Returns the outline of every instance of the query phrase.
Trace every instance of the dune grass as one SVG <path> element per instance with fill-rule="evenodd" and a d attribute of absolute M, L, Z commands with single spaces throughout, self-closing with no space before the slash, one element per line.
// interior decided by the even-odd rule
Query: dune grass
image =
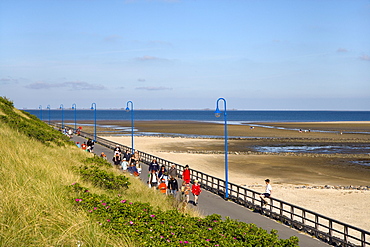
<path fill-rule="evenodd" d="M 17 132 L 0 122 L 0 212 L 1 216 L 0 225 L 0 242 L 2 246 L 77 246 L 78 241 L 83 242 L 85 246 L 133 246 L 132 242 L 124 236 L 119 239 L 113 239 L 104 232 L 82 212 L 76 211 L 70 201 L 70 196 L 65 186 L 81 179 L 72 171 L 71 166 L 78 165 L 79 160 L 83 160 L 87 154 L 75 148 L 70 147 L 48 147 Z"/>
<path fill-rule="evenodd" d="M 77 246 L 78 241 L 87 246 L 135 246 L 135 243 L 124 234 L 118 239 L 108 234 L 87 216 L 85 212 L 76 210 L 71 202 L 71 194 L 65 187 L 76 182 L 81 183 L 95 193 L 112 195 L 118 191 L 109 191 L 94 187 L 89 183 L 83 181 L 73 168 L 81 165 L 91 154 L 83 152 L 76 147 L 68 145 L 64 147 L 43 144 L 20 133 L 0 122 L 0 212 L 1 216 L 0 225 L 0 246 Z M 130 178 L 130 189 L 119 191 L 127 200 L 148 203 L 154 207 L 163 210 L 169 210 L 178 206 L 174 200 L 161 194 L 157 191 L 151 190 L 138 179 Z M 194 216 L 199 216 L 199 212 L 186 210 L 184 211 Z M 113 172 L 119 173 L 112 168 Z"/>

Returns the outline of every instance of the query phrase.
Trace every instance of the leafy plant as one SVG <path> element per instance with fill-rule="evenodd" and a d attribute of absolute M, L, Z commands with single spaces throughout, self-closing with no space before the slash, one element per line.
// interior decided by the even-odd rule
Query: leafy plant
<path fill-rule="evenodd" d="M 129 180 L 126 176 L 122 175 L 116 175 L 115 173 L 107 171 L 102 167 L 111 167 L 111 165 L 105 160 L 99 157 L 94 156 L 93 158 L 89 158 L 84 161 L 85 165 L 78 167 L 77 169 L 82 178 L 91 182 L 96 186 L 100 187 L 104 189 L 113 190 L 127 189 L 130 184 Z"/>
<path fill-rule="evenodd" d="M 179 246 L 191 244 L 197 246 L 298 246 L 298 238 L 294 237 L 284 240 L 278 238 L 276 231 L 268 232 L 252 224 L 248 224 L 227 218 L 226 220 L 222 220 L 220 215 L 211 215 L 204 218 L 194 217 L 181 213 L 176 210 L 163 211 L 152 207 L 148 203 L 132 202 L 127 201 L 120 195 L 113 198 L 107 196 L 90 193 L 88 189 L 80 186 L 77 182 L 69 187 L 76 193 L 73 201 L 76 207 L 87 212 L 98 224 L 109 232 L 116 235 L 124 234 L 132 237 L 141 246 Z"/>

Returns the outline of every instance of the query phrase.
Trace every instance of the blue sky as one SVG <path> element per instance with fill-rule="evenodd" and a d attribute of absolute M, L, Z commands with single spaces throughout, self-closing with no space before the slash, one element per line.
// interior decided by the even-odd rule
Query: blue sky
<path fill-rule="evenodd" d="M 61 103 L 67 106 L 76 103 L 78 108 L 89 108 L 94 101 L 100 109 L 125 107 L 127 100 L 133 100 L 136 109 L 214 109 L 217 98 L 225 97 L 229 109 L 261 110 L 265 109 L 358 110 L 370 110 L 370 0 L 262 0 L 49 0 L 0 0 L 0 94 L 13 100 L 16 107 L 30 109 L 48 105 L 57 109 Z"/>

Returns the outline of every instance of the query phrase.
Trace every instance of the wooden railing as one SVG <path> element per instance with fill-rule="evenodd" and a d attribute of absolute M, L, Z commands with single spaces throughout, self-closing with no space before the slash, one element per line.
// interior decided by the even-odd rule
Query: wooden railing
<path fill-rule="evenodd" d="M 359 246 L 363 247 L 370 246 L 370 232 L 330 218 L 314 212 L 278 199 L 270 197 L 270 203 L 266 206 L 263 205 L 258 192 L 240 186 L 232 183 L 228 183 L 229 200 L 248 208 L 252 209 L 266 216 L 281 222 L 291 227 L 309 234 L 329 244 L 337 246 Z M 224 197 L 225 193 L 225 184 L 224 180 L 212 176 L 196 170 L 190 169 L 192 180 L 198 180 L 203 188 L 216 194 Z M 159 165 L 164 165 L 167 169 L 171 166 L 175 164 L 179 177 L 184 169 L 184 166 L 138 150 L 134 151 L 138 151 L 142 162 L 148 164 L 155 158 Z M 113 150 L 118 145 L 132 152 L 131 148 L 99 137 L 97 137 L 97 143 Z M 93 139 L 93 135 L 85 132 L 81 132 L 81 136 Z"/>

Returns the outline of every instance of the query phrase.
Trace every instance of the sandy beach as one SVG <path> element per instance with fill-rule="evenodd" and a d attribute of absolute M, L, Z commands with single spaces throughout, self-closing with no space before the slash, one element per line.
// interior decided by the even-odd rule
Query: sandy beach
<path fill-rule="evenodd" d="M 367 207 L 370 203 L 370 191 L 353 189 L 323 189 L 324 186 L 370 186 L 370 167 L 365 165 L 358 165 L 350 162 L 356 160 L 370 162 L 370 153 L 351 154 L 279 153 L 271 154 L 254 151 L 254 146 L 267 145 L 359 145 L 369 146 L 370 140 L 370 123 L 366 122 L 335 122 L 331 123 L 269 123 L 267 128 L 265 123 L 252 123 L 257 127 L 252 128 L 248 125 L 229 125 L 229 136 L 242 136 L 247 138 L 237 138 L 229 140 L 229 181 L 243 186 L 247 186 L 262 193 L 264 189 L 264 179 L 268 178 L 272 181 L 273 191 L 272 196 L 369 231 L 370 227 L 370 211 Z M 192 135 L 201 135 L 220 136 L 220 138 L 196 138 L 149 136 L 136 136 L 134 148 L 183 165 L 189 164 L 190 168 L 201 171 L 220 178 L 224 178 L 224 155 L 220 152 L 224 150 L 223 126 L 219 124 L 192 122 L 170 121 L 140 122 L 134 124 L 138 132 L 163 133 L 178 133 Z M 131 146 L 131 136 L 104 136 L 104 138 L 127 146 Z M 103 124 L 113 124 L 128 127 L 131 123 L 119 122 Z"/>

